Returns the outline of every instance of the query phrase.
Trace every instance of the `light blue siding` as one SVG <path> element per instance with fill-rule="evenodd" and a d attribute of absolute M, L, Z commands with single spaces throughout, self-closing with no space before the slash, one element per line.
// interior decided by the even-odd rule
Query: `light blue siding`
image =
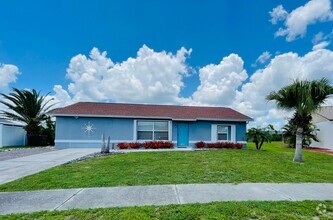
<path fill-rule="evenodd" d="M 110 136 L 112 143 L 117 143 L 120 141 L 125 141 L 130 142 L 134 141 L 134 119 L 108 118 L 95 118 L 81 117 L 77 118 L 73 117 L 56 117 L 56 147 L 62 148 L 69 147 L 100 147 L 101 134 L 104 133 L 106 137 Z M 212 141 L 212 124 L 218 124 L 235 125 L 236 129 L 236 141 L 245 141 L 246 126 L 246 122 L 232 122 L 210 121 L 188 121 L 188 132 L 189 146 L 193 147 L 196 141 L 202 141 L 208 142 Z M 177 144 L 178 123 L 182 123 L 177 121 L 172 121 L 172 140 L 176 146 Z M 89 123 L 93 126 L 94 130 L 90 134 L 84 131 L 84 126 Z"/>
<path fill-rule="evenodd" d="M 110 136 L 111 140 L 113 140 L 117 142 L 122 141 L 133 141 L 134 119 L 123 119 L 101 118 L 87 118 L 61 117 L 57 117 L 56 122 L 56 147 L 69 147 L 69 141 L 72 148 L 73 147 L 100 147 L 102 132 L 106 137 Z M 94 130 L 90 134 L 84 131 L 84 126 L 89 123 L 93 126 Z M 79 143 L 79 139 L 90 143 Z"/>

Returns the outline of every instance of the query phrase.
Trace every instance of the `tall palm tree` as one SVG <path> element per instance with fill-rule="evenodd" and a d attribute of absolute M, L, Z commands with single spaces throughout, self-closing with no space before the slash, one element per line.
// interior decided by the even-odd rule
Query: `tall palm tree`
<path fill-rule="evenodd" d="M 304 137 L 304 127 L 308 122 L 309 116 L 314 112 L 319 109 L 321 105 L 325 102 L 329 95 L 333 94 L 333 87 L 329 83 L 329 81 L 325 78 L 321 78 L 323 79 L 310 81 L 308 80 L 301 81 L 297 80 L 292 84 L 288 86 L 281 88 L 278 92 L 272 91 L 266 98 L 268 101 L 275 100 L 278 107 L 283 109 L 292 110 L 295 112 L 294 118 L 293 119 L 297 127 L 296 132 L 296 146 L 294 160 L 296 162 L 303 162 L 302 153 L 302 144 Z"/>
<path fill-rule="evenodd" d="M 24 90 L 20 90 L 16 88 L 13 88 L 13 92 L 8 94 L 8 95 L 1 93 L 0 94 L 5 99 L 0 101 L 0 103 L 4 104 L 7 108 L 7 110 L 2 110 L 0 114 L 6 118 L 14 120 L 23 122 L 25 125 L 25 130 L 27 131 L 27 135 L 28 145 L 36 145 L 38 140 L 35 138 L 38 138 L 40 127 L 40 123 L 48 118 L 45 113 L 50 110 L 54 106 L 49 103 L 52 99 L 46 100 L 47 95 L 43 96 L 40 93 L 33 89 L 32 91 Z"/>

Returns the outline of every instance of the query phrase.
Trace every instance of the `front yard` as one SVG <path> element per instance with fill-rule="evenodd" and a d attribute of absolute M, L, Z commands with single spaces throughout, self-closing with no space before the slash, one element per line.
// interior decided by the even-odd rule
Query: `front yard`
<path fill-rule="evenodd" d="M 205 183 L 230 183 L 253 182 L 322 182 L 333 183 L 333 156 L 308 151 L 304 151 L 305 164 L 292 163 L 294 149 L 279 148 L 283 144 L 279 142 L 264 145 L 263 151 L 255 151 L 253 145 L 249 144 L 249 150 L 218 150 L 186 152 L 133 153 L 101 157 L 61 166 L 56 167 L 0 186 L 0 191 L 14 191 L 47 189 L 70 188 L 93 187 L 120 186 L 145 185 L 168 184 Z"/>

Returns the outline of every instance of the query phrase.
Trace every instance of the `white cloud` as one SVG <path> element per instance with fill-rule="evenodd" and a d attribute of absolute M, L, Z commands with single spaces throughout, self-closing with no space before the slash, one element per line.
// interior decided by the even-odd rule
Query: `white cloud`
<path fill-rule="evenodd" d="M 180 91 L 184 87 L 183 78 L 188 75 L 188 68 L 185 62 L 191 51 L 184 48 L 179 49 L 176 54 L 168 53 L 166 51 L 156 52 L 144 45 L 137 53 L 136 58 L 130 58 L 120 63 L 115 63 L 108 57 L 106 52 L 101 53 L 98 49 L 94 48 L 91 52 L 89 57 L 79 54 L 71 59 L 67 72 L 67 78 L 71 80 L 68 90 L 72 97 L 72 100 L 68 99 L 68 92 L 60 87 L 54 88 L 57 98 L 65 97 L 67 101 L 100 101 L 111 100 L 117 102 L 161 103 L 178 103 L 182 100 L 179 96 Z"/>
<path fill-rule="evenodd" d="M 182 48 L 175 54 L 164 52 L 157 52 L 144 46 L 138 52 L 136 58 L 131 58 L 119 63 L 115 63 L 106 56 L 106 52 L 100 52 L 94 48 L 89 57 L 78 55 L 72 58 L 67 71 L 67 76 L 71 81 L 67 90 L 58 85 L 54 87 L 55 95 L 55 101 L 63 105 L 78 101 L 104 101 L 146 103 L 159 103 L 193 105 L 207 105 L 231 107 L 256 119 L 250 126 L 264 126 L 269 123 L 278 128 L 282 126 L 286 118 L 290 116 L 290 112 L 286 112 L 276 109 L 275 102 L 266 102 L 265 97 L 272 91 L 276 91 L 298 79 L 318 79 L 325 76 L 333 83 L 333 51 L 325 49 L 314 50 L 302 56 L 292 52 L 275 55 L 263 69 L 258 69 L 249 79 L 242 58 L 236 54 L 231 54 L 223 58 L 220 63 L 207 65 L 198 69 L 200 84 L 190 97 L 181 97 L 180 92 L 184 85 L 184 79 L 188 74 L 190 67 L 186 65 L 186 60 L 191 51 Z"/>
<path fill-rule="evenodd" d="M 323 32 L 320 32 L 315 35 L 312 40 L 313 46 L 312 50 L 324 49 L 325 48 L 331 43 L 331 39 L 333 38 L 333 31 L 330 33 L 325 35 Z"/>
<path fill-rule="evenodd" d="M 236 54 L 231 54 L 227 57 L 224 57 L 220 63 L 216 65 L 214 64 L 210 64 L 204 67 L 199 70 L 200 85 L 194 93 L 192 97 L 192 101 L 194 104 L 209 105 L 230 105 L 235 98 L 237 89 L 246 80 L 248 76 L 246 71 L 244 68 L 244 63 L 241 57 Z"/>
<path fill-rule="evenodd" d="M 271 11 L 269 13 L 271 17 L 271 18 L 270 22 L 275 25 L 276 23 L 277 25 L 278 21 L 285 20 L 288 14 L 288 13 L 284 8 L 282 5 L 280 5 L 276 7 Z"/>
<path fill-rule="evenodd" d="M 314 45 L 312 49 L 313 50 L 317 50 L 326 48 L 330 43 L 329 41 L 323 41 L 319 43 Z"/>
<path fill-rule="evenodd" d="M 4 90 L 7 89 L 9 84 L 15 82 L 16 82 L 17 78 L 18 73 L 19 75 L 19 70 L 17 66 L 9 64 L 0 64 L 0 90 Z"/>
<path fill-rule="evenodd" d="M 271 22 L 274 24 L 276 24 L 278 20 L 285 20 L 284 24 L 285 28 L 280 28 L 275 34 L 275 36 L 286 36 L 286 41 L 292 41 L 299 37 L 303 38 L 305 34 L 309 25 L 314 24 L 318 22 L 333 21 L 333 12 L 331 6 L 331 0 L 311 0 L 304 5 L 297 8 L 291 12 L 284 18 L 281 14 L 279 17 L 279 13 L 285 13 L 283 6 L 279 6 L 270 13 L 272 17 Z M 272 13 L 275 11 L 277 13 Z M 283 11 L 278 13 L 278 11 Z"/>
<path fill-rule="evenodd" d="M 272 91 L 276 91 L 285 86 L 291 83 L 296 79 L 307 79 L 311 80 L 326 77 L 333 83 L 333 52 L 325 49 L 319 49 L 308 53 L 303 56 L 300 56 L 296 53 L 289 52 L 275 56 L 265 68 L 257 70 L 250 78 L 249 82 L 243 85 L 232 106 L 233 107 L 246 114 L 256 117 L 256 126 L 266 121 L 275 122 L 275 123 L 283 121 L 290 113 L 277 113 L 272 110 L 276 108 L 275 103 L 265 101 L 265 97 Z"/>
<path fill-rule="evenodd" d="M 313 37 L 312 42 L 314 45 L 319 43 L 324 40 L 325 40 L 325 38 L 324 33 L 320 31 L 321 32 L 319 32 Z"/>
<path fill-rule="evenodd" d="M 264 52 L 257 58 L 255 63 L 251 65 L 254 67 L 256 67 L 258 63 L 263 64 L 267 62 L 271 57 L 271 56 L 270 52 L 266 51 Z"/>

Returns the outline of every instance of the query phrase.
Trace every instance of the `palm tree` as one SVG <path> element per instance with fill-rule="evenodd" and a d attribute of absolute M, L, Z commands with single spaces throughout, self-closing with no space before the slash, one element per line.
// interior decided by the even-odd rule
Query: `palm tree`
<path fill-rule="evenodd" d="M 303 127 L 303 137 L 302 148 L 310 146 L 312 140 L 319 142 L 320 141 L 317 136 L 317 131 L 319 131 L 319 130 L 315 125 L 311 123 L 312 118 L 311 114 Z M 289 146 L 290 147 L 295 148 L 296 140 L 296 136 L 297 126 L 295 123 L 295 113 L 294 116 L 290 119 L 289 119 L 287 124 L 282 127 L 283 132 L 284 142 L 288 144 Z"/>
<path fill-rule="evenodd" d="M 10 119 L 23 122 L 25 125 L 25 130 L 27 131 L 27 135 L 28 145 L 34 145 L 38 144 L 38 137 L 40 129 L 40 123 L 47 119 L 46 112 L 50 110 L 54 106 L 49 103 L 53 99 L 45 100 L 48 94 L 44 96 L 40 95 L 40 93 L 33 89 L 32 91 L 24 90 L 20 90 L 16 88 L 13 88 L 13 92 L 7 95 L 2 93 L 0 95 L 4 97 L 4 100 L 1 100 L 0 103 L 4 104 L 9 110 L 2 110 L 1 113 L 4 117 Z"/>
<path fill-rule="evenodd" d="M 291 110 L 295 112 L 294 118 L 293 120 L 297 127 L 296 132 L 296 146 L 294 160 L 296 162 L 303 162 L 302 153 L 302 144 L 304 137 L 304 126 L 308 123 L 309 117 L 314 112 L 319 109 L 321 105 L 325 102 L 329 95 L 333 94 L 333 87 L 329 83 L 329 81 L 325 78 L 321 78 L 323 79 L 310 81 L 306 80 L 302 81 L 297 80 L 292 84 L 288 86 L 281 88 L 278 92 L 272 91 L 266 98 L 268 101 L 275 100 L 278 107 L 282 109 Z"/>
<path fill-rule="evenodd" d="M 271 142 L 271 136 L 269 132 L 265 129 L 259 128 L 252 128 L 247 131 L 246 136 L 248 141 L 251 141 L 255 143 L 257 151 L 258 150 L 260 150 L 264 142 Z"/>

